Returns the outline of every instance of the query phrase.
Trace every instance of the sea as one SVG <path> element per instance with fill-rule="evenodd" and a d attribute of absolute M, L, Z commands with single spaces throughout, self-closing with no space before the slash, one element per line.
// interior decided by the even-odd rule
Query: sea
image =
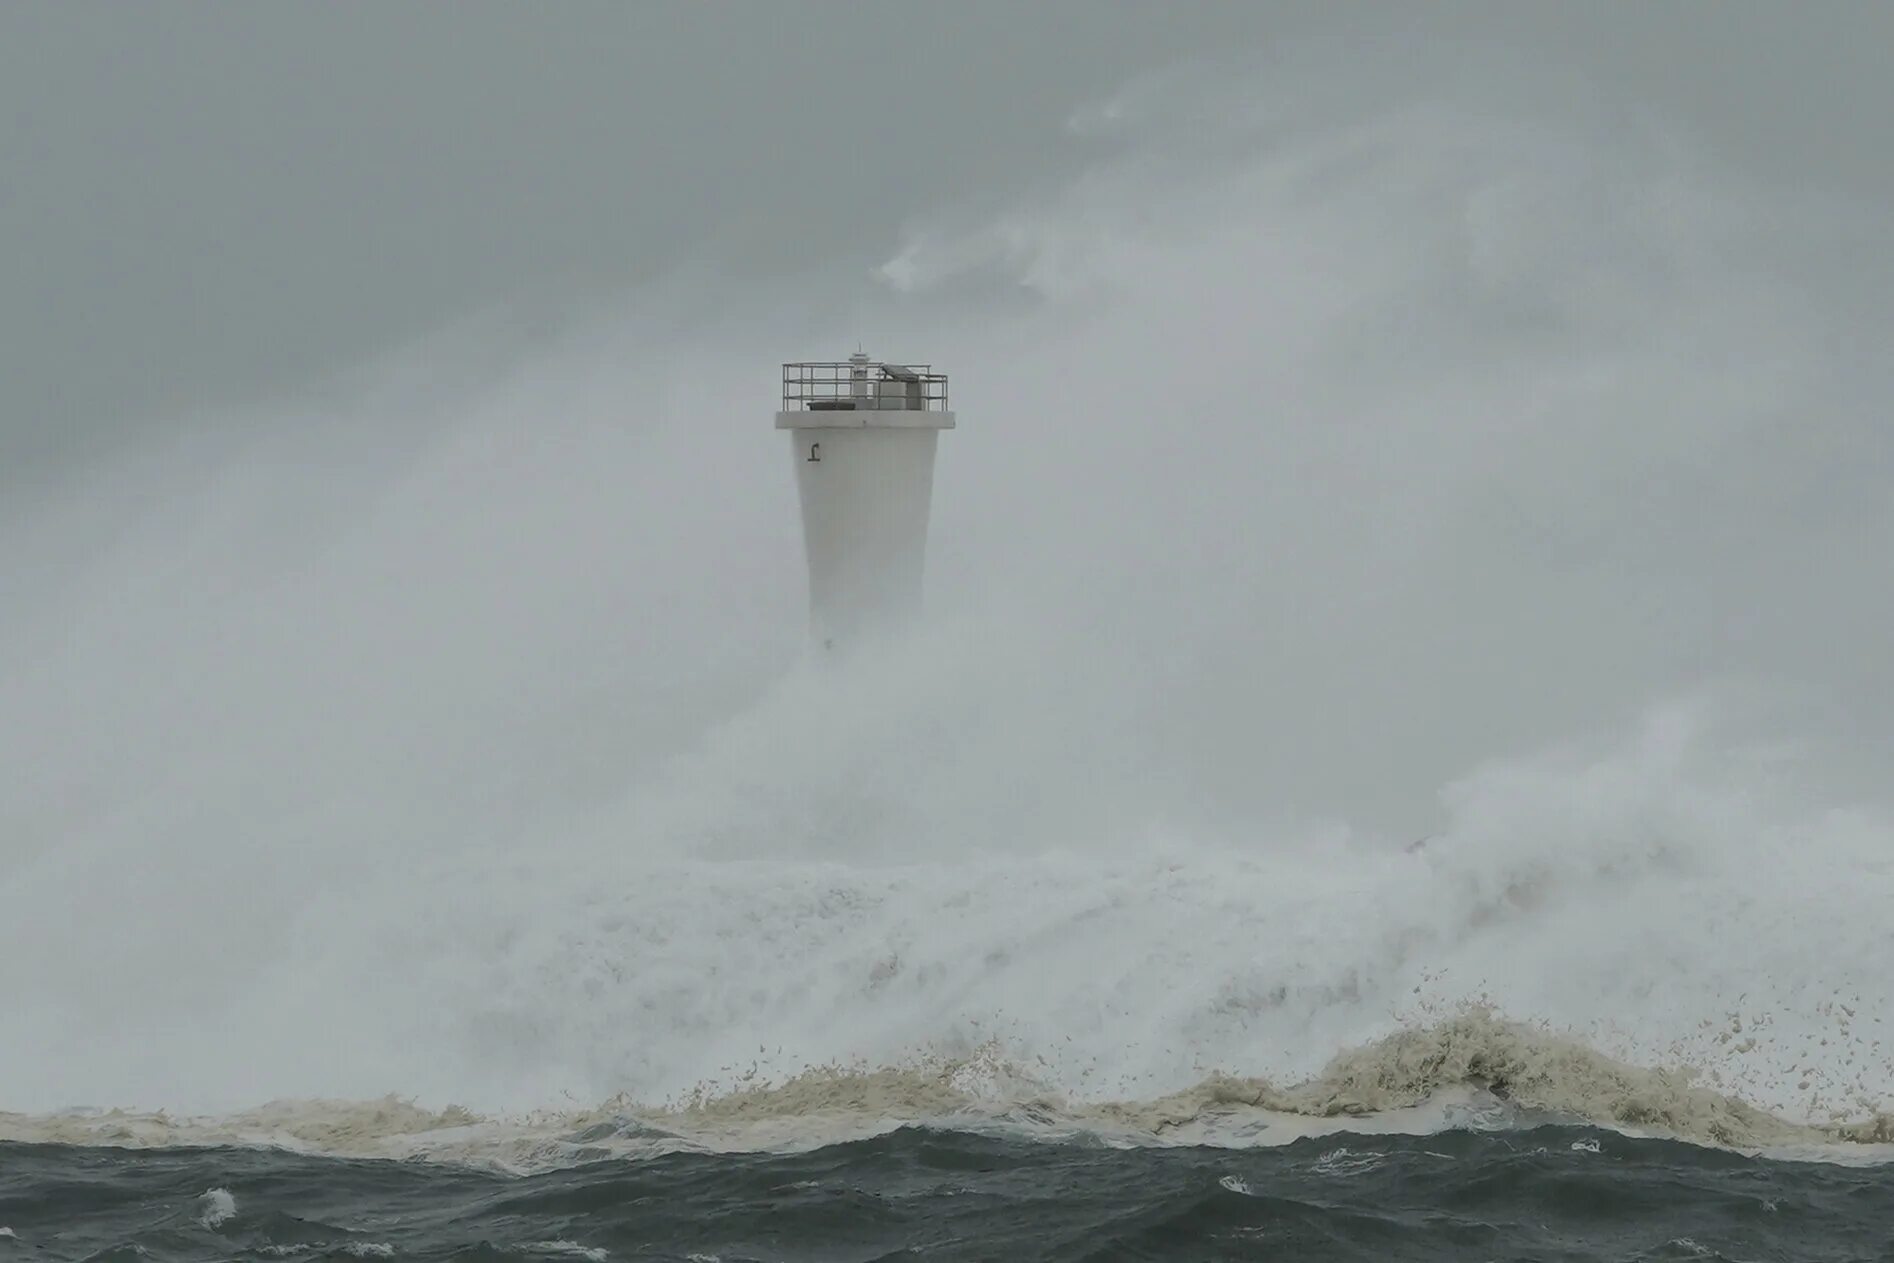
<path fill-rule="evenodd" d="M 485 1117 L 460 1107 L 431 1112 L 406 1101 L 286 1103 L 213 1119 L 98 1109 L 0 1117 L 0 1253 L 31 1259 L 586 1259 L 590 1260 L 1201 1259 L 1881 1260 L 1894 1258 L 1894 1117 L 1827 1125 L 1796 1123 L 1696 1085 L 1688 1074 L 1630 1067 L 1564 1039 L 1475 1011 L 1335 1059 L 1323 1076 L 1288 1087 L 1218 1075 L 1163 1099 L 1080 1104 L 1033 1087 L 988 1059 L 894 1070 L 824 1070 L 645 1110 L 621 1099 L 591 1110 Z"/>
<path fill-rule="evenodd" d="M 1121 1147 L 1084 1139 L 1045 1140 L 910 1124 L 878 1136 L 789 1153 L 673 1153 L 637 1160 L 597 1158 L 530 1174 L 416 1160 L 335 1158 L 256 1148 L 125 1150 L 23 1143 L 0 1145 L 0 1257 L 49 1260 L 372 1259 L 747 1261 L 1277 1259 L 1312 1260 L 1886 1260 L 1894 1257 L 1894 1167 L 1776 1159 L 1574 1125 L 1449 1132 L 1423 1137 L 1341 1133 L 1270 1148 Z"/>

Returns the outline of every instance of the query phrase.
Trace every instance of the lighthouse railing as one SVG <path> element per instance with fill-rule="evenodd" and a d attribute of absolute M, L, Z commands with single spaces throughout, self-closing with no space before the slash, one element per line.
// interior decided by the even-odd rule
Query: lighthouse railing
<path fill-rule="evenodd" d="M 842 361 L 838 362 L 793 362 L 783 364 L 781 411 L 872 410 L 949 411 L 947 375 L 933 372 L 931 365 L 892 364 L 877 362 Z"/>

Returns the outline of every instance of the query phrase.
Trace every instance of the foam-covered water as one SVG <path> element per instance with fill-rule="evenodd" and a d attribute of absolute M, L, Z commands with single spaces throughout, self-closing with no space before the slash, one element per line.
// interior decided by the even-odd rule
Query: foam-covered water
<path fill-rule="evenodd" d="M 986 1048 L 971 1057 L 869 1069 L 817 1068 L 770 1084 L 705 1085 L 686 1099 L 652 1107 L 626 1095 L 585 1110 L 538 1110 L 484 1118 L 458 1106 L 435 1112 L 392 1097 L 377 1102 L 287 1101 L 228 1115 L 197 1117 L 119 1110 L 0 1116 L 0 1140 L 31 1144 L 102 1145 L 135 1149 L 266 1146 L 343 1158 L 417 1158 L 527 1172 L 618 1157 L 649 1158 L 675 1153 L 805 1151 L 866 1139 L 915 1125 L 1030 1142 L 1080 1142 L 1128 1149 L 1185 1146 L 1228 1148 L 1278 1147 L 1324 1136 L 1426 1135 L 1450 1129 L 1499 1131 L 1552 1123 L 1604 1125 L 1632 1135 L 1672 1138 L 1772 1155 L 1857 1165 L 1894 1161 L 1894 1118 L 1884 1113 L 1847 1122 L 1800 1122 L 1767 1112 L 1703 1083 L 1692 1069 L 1638 1067 L 1613 1060 L 1576 1041 L 1497 1020 L 1490 1012 L 1474 1011 L 1346 1051 L 1305 1081 L 1281 1083 L 1220 1073 L 1158 1098 L 1095 1100 L 1071 1097 Z M 203 1197 L 206 1223 L 237 1213 L 227 1190 L 213 1189 Z"/>
<path fill-rule="evenodd" d="M 1749 1147 L 1883 1144 L 1894 1087 L 1894 826 L 1870 789 L 1885 770 L 1887 455 L 1871 377 L 1831 333 L 1865 313 L 1810 310 L 1787 241 L 1854 218 L 1733 182 L 1671 133 L 1529 128 L 1479 100 L 1424 110 L 1375 107 L 1321 127 L 1208 95 L 1223 125 L 1181 147 L 1162 109 L 1113 137 L 1086 179 L 995 216 L 918 224 L 856 309 L 752 291 L 711 329 L 666 322 L 665 295 L 560 352 L 476 376 L 453 341 L 419 349 L 374 379 L 94 471 L 7 526 L 5 799 L 0 800 L 0 1103 L 5 1137 L 138 1143 L 262 1140 L 342 1153 L 421 1153 L 530 1164 L 613 1147 L 804 1145 L 915 1121 L 1260 1144 L 1339 1117 L 1416 1130 L 1545 1114 Z M 802 663 L 794 490 L 768 423 L 774 362 L 851 342 L 858 324 L 952 370 L 963 424 L 942 446 L 930 625 L 836 670 Z"/>
<path fill-rule="evenodd" d="M 1490 767 L 1451 787 L 1446 827 L 1420 843 L 1396 844 L 1329 831 L 1212 845 L 1152 829 L 1121 848 L 965 856 L 714 858 L 587 835 L 545 841 L 531 856 L 503 849 L 381 865 L 373 880 L 312 894 L 294 916 L 281 955 L 224 1002 L 225 1026 L 163 1032 L 168 1095 L 141 1102 L 126 1075 L 140 1060 L 39 1013 L 31 1028 L 63 1036 L 64 1060 L 14 1072 L 12 1089 L 47 1101 L 229 1109 L 266 1092 L 374 1100 L 391 1084 L 426 1103 L 513 1114 L 549 1108 L 562 1117 L 614 1097 L 635 1112 L 789 1079 L 815 1066 L 853 1071 L 832 1083 L 844 1114 L 894 1122 L 1057 1101 L 1056 1114 L 1092 1126 L 1108 1103 L 1143 1133 L 1169 1100 L 1189 1123 L 1233 1081 L 1316 1082 L 1290 1098 L 1257 1088 L 1257 1108 L 1344 1116 L 1424 1104 L 1440 1092 L 1504 1079 L 1510 1100 L 1568 1116 L 1749 1145 L 1805 1139 L 1744 1107 L 1824 1126 L 1874 1118 L 1894 1095 L 1894 1055 L 1881 976 L 1894 936 L 1883 911 L 1894 897 L 1885 826 L 1867 815 L 1798 815 L 1722 778 L 1741 774 L 1695 754 L 1687 721 L 1670 714 L 1622 748 Z M 846 773 L 820 784 L 822 754 L 765 769 L 740 736 L 729 736 L 732 784 L 761 799 L 822 791 L 844 801 Z M 227 1123 L 208 1134 L 353 1135 L 355 1114 Z M 702 766 L 674 775 L 690 799 L 640 809 L 717 844 L 697 805 Z M 1453 1015 L 1471 998 L 1546 1030 L 1536 1043 Z M 862 1096 L 877 1070 L 947 1060 L 963 1068 L 954 1078 L 904 1069 L 879 1098 Z M 1700 1071 L 1627 1085 L 1605 1058 Z M 779 1114 L 826 1113 L 821 1098 L 775 1098 Z M 233 1075 L 232 1032 L 262 1065 Z M 130 1122 L 70 1124 L 98 1137 Z"/>

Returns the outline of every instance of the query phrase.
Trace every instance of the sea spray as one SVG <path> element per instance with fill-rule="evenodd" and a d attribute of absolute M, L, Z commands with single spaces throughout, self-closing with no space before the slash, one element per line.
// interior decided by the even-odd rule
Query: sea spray
<path fill-rule="evenodd" d="M 436 347 L 325 401 L 256 409 L 239 448 L 192 429 L 165 458 L 122 451 L 8 520 L 0 557 L 20 585 L 0 613 L 0 988 L 16 1038 L 0 1042 L 1 1106 L 38 1115 L 73 1105 L 231 1117 L 268 1099 L 406 1100 L 496 1117 L 612 1099 L 671 1102 L 700 1084 L 967 1058 L 988 1043 L 1068 1107 L 1165 1099 L 1209 1081 L 1315 1082 L 1329 1061 L 1479 998 L 1633 1066 L 1698 1065 L 1704 1086 L 1796 1122 L 1872 1119 L 1894 1088 L 1885 962 L 1894 954 L 1894 838 L 1885 809 L 1888 502 L 1882 401 L 1849 352 L 1886 327 L 1886 309 L 1811 309 L 1793 248 L 1825 237 L 1798 191 L 1744 185 L 1669 131 L 1536 118 L 1544 99 L 1360 104 L 1330 118 L 1272 108 L 1277 79 L 1154 94 L 1092 171 L 970 224 L 964 210 L 913 222 L 869 308 L 835 305 L 956 367 L 971 424 L 939 469 L 928 626 L 839 677 L 799 668 L 803 572 L 780 448 L 749 421 L 772 404 L 785 329 L 833 346 L 805 291 L 759 288 L 710 325 L 678 324 L 658 294 L 575 342 L 473 372 Z M 1026 298 L 970 313 L 956 285 Z"/>
<path fill-rule="evenodd" d="M 38 1116 L 0 1113 L 0 1140 L 127 1147 L 269 1146 L 328 1156 L 415 1158 L 527 1171 L 617 1156 L 648 1157 L 683 1151 L 799 1151 L 916 1125 L 1047 1140 L 1091 1139 L 1119 1146 L 1197 1144 L 1244 1148 L 1343 1132 L 1421 1134 L 1467 1123 L 1466 1105 L 1484 1103 L 1484 1127 L 1586 1123 L 1713 1146 L 1862 1161 L 1894 1160 L 1894 1114 L 1835 1124 L 1798 1123 L 1702 1086 L 1693 1068 L 1628 1065 L 1572 1039 L 1477 1008 L 1340 1053 L 1312 1079 L 1288 1083 L 1218 1074 L 1173 1094 L 1147 1100 L 1072 1101 L 987 1048 L 970 1061 L 938 1060 L 875 1068 L 827 1066 L 808 1069 L 783 1081 L 728 1089 L 705 1085 L 680 1102 L 646 1105 L 622 1096 L 588 1109 L 483 1117 L 456 1106 L 436 1113 L 393 1098 L 377 1102 L 284 1101 L 226 1117 L 187 1118 L 114 1111 Z M 235 1214 L 214 1191 L 206 1196 L 207 1214 Z"/>

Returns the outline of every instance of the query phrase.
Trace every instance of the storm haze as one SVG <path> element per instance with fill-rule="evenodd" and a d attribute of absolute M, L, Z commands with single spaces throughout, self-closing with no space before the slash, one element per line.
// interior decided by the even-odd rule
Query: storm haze
<path fill-rule="evenodd" d="M 559 920 L 583 891 L 659 889 L 738 927 L 683 965 L 796 957 L 740 930 L 773 890 L 746 863 L 864 882 L 943 859 L 1108 866 L 1203 850 L 1231 863 L 1336 865 L 1300 897 L 1341 917 L 1390 855 L 1433 835 L 1460 888 L 1573 884 L 1572 906 L 1611 922 L 1628 872 L 1712 895 L 1663 934 L 1674 959 L 1719 960 L 1714 893 L 1771 898 L 1785 837 L 1837 889 L 1884 872 L 1894 739 L 1894 429 L 1894 158 L 1886 144 L 1894 12 L 1872 5 L 1139 5 L 1098 3 L 7 7 L 0 39 L 0 986 L 53 1045 L 0 1050 L 0 1075 L 38 1106 L 184 1093 L 223 1104 L 283 1093 L 486 1089 L 519 1063 L 548 1091 L 687 1086 L 706 1055 L 683 1021 L 665 1059 L 552 1001 L 615 941 Z M 807 668 L 803 558 L 788 451 L 771 424 L 782 360 L 837 359 L 856 349 L 949 372 L 959 424 L 939 450 L 924 627 L 838 679 Z M 314 1014 L 353 1024 L 368 1051 L 340 1070 L 305 1049 L 226 1053 L 208 1030 L 291 1030 Z M 1375 999 L 1430 964 L 1378 942 L 1297 965 Z M 1604 962 L 1596 988 L 1548 986 L 1550 1019 L 1586 1022 L 1620 1004 Z M 871 1049 L 926 1046 L 939 1032 L 880 1009 L 856 1026 Z M 1052 965 L 966 1001 L 981 1013 L 1032 1010 Z M 430 1055 L 409 1037 L 420 995 L 442 1041 L 440 1082 L 390 1082 Z M 1473 965 L 1570 959 L 1568 939 L 1490 950 L 1469 930 Z M 1723 965 L 1679 969 L 1677 1010 L 1718 1005 Z M 1873 945 L 1824 939 L 1806 955 L 1869 971 Z M 411 919 L 450 887 L 475 928 Z M 1330 1005 L 1309 1021 L 1348 1041 L 1372 1020 Z M 781 1035 L 731 993 L 732 1028 Z M 1138 926 L 1166 943 L 1180 916 L 1162 907 Z M 355 985 L 393 959 L 386 994 Z"/>

